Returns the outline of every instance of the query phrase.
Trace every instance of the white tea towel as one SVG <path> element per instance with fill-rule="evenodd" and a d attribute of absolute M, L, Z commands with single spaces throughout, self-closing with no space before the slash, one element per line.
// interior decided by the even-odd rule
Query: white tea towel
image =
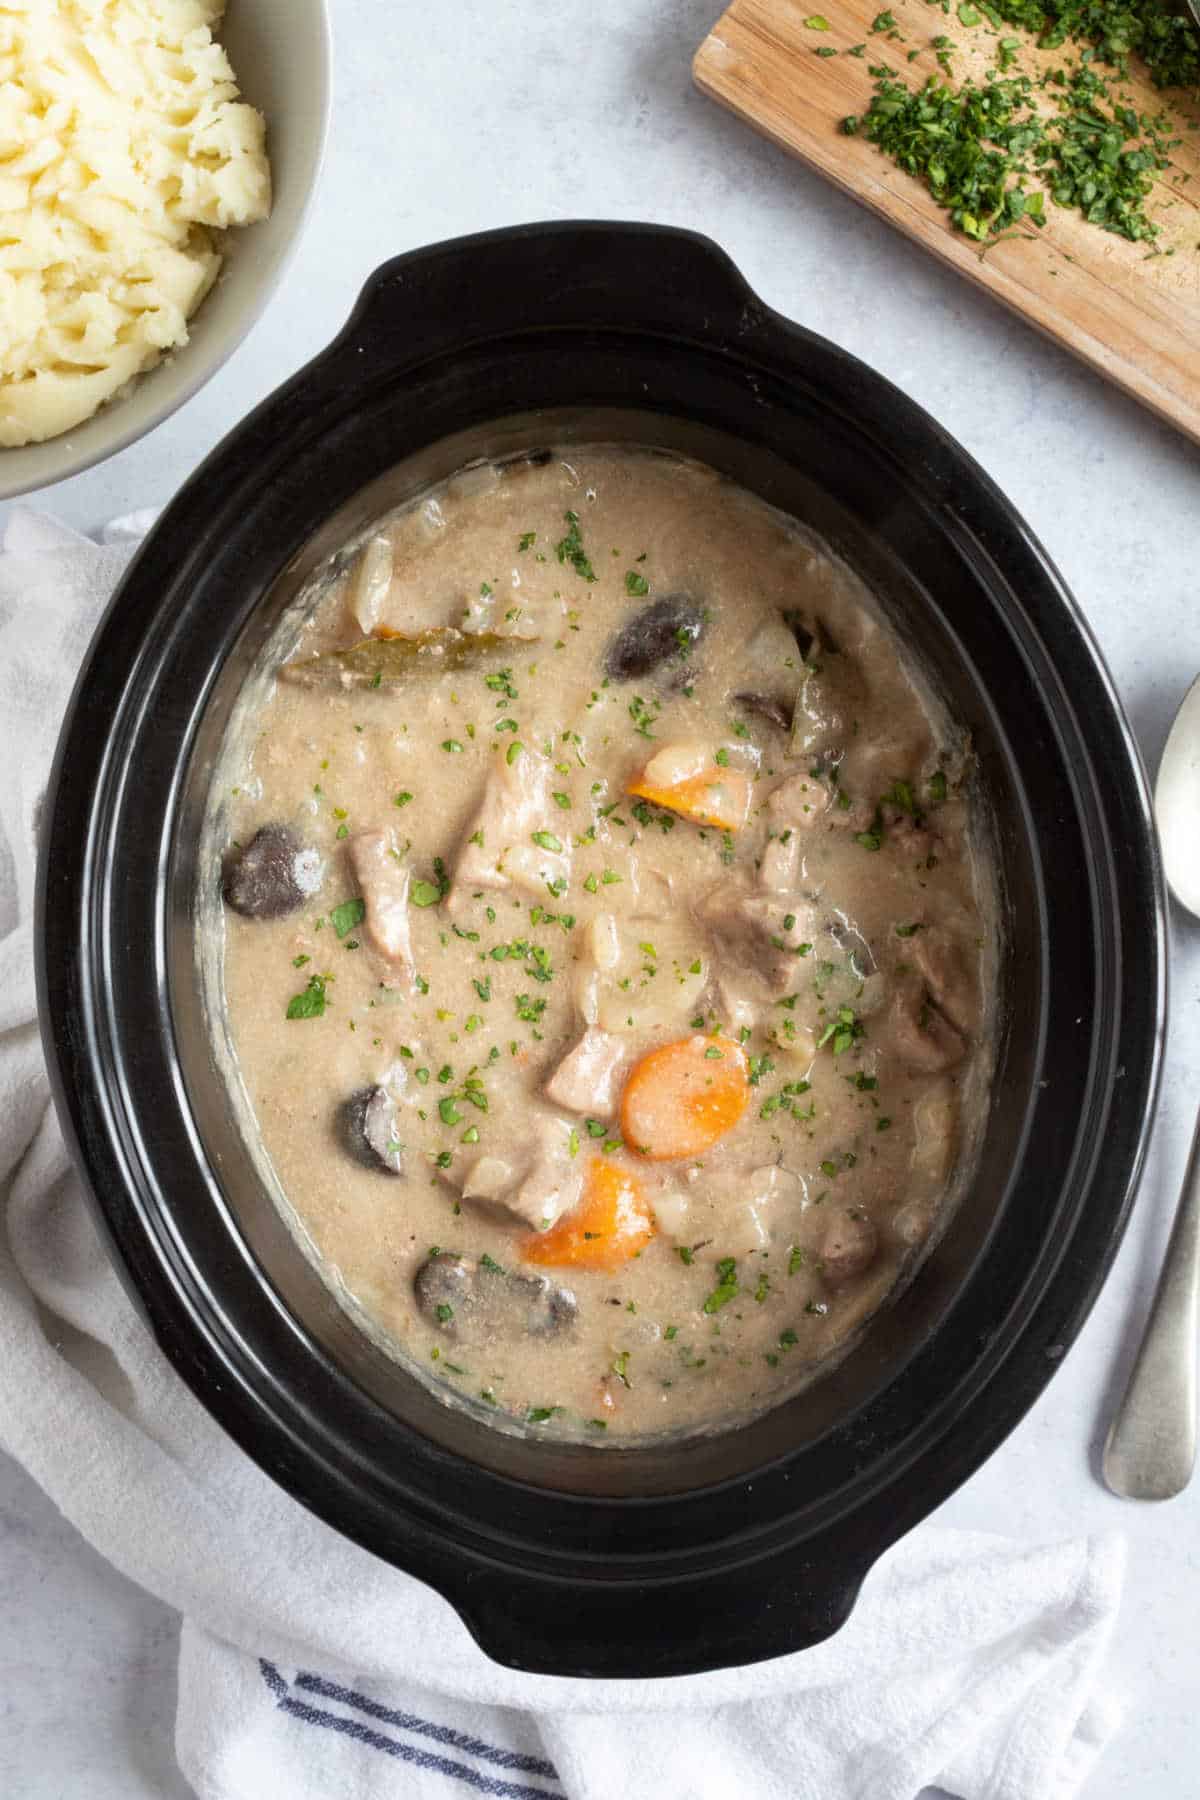
<path fill-rule="evenodd" d="M 345 1541 L 297 1505 L 226 1438 L 173 1373 L 127 1302 L 93 1227 L 50 1105 L 34 1015 L 31 903 L 39 804 L 60 718 L 91 628 L 145 520 L 137 517 L 99 546 L 23 511 L 11 518 L 0 557 L 0 711 L 6 778 L 0 785 L 0 1201 L 0 1443 L 25 1465 L 70 1520 L 119 1569 L 183 1612 L 176 1752 L 202 1800 L 397 1800 L 451 1800 L 454 1794 L 612 1800 L 905 1800 L 933 1782 L 968 1800 L 1065 1800 L 1077 1793 L 1114 1724 L 1113 1706 L 1097 1697 L 1096 1680 L 1118 1609 L 1124 1551 L 1118 1539 L 1079 1540 L 1040 1549 L 935 1528 L 915 1531 L 874 1570 L 848 1626 L 818 1649 L 755 1667 L 671 1680 L 602 1683 L 518 1674 L 489 1662 L 438 1595 Z"/>

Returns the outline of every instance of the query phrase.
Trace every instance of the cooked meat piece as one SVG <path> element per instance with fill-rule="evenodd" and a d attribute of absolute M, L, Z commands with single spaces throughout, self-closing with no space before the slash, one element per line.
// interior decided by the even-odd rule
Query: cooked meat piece
<path fill-rule="evenodd" d="M 287 826 L 273 822 L 260 828 L 246 846 L 230 850 L 223 871 L 223 895 L 229 906 L 244 916 L 257 919 L 279 918 L 297 909 L 320 888 L 323 874 L 321 859 L 316 849 L 303 846 Z"/>
<path fill-rule="evenodd" d="M 828 817 L 834 794 L 826 782 L 805 773 L 789 776 L 777 785 L 768 798 L 766 806 L 773 834 L 765 846 L 759 869 L 759 885 L 768 892 L 783 894 L 793 892 L 799 878 L 804 832 Z"/>
<path fill-rule="evenodd" d="M 403 1174 L 403 1145 L 400 1141 L 397 1109 L 393 1099 L 383 1086 L 365 1087 L 349 1097 L 337 1110 L 336 1129 L 339 1140 L 348 1154 L 362 1166 L 394 1176 Z"/>
<path fill-rule="evenodd" d="M 904 959 L 919 971 L 937 1008 L 958 1031 L 968 1036 L 978 1027 L 979 1000 L 977 984 L 964 945 L 946 929 L 926 925 L 909 939 L 904 946 Z"/>
<path fill-rule="evenodd" d="M 955 1066 L 967 1053 L 964 1037 L 933 1003 L 922 981 L 905 980 L 895 992 L 884 1029 L 897 1056 L 909 1070 L 933 1074 Z"/>
<path fill-rule="evenodd" d="M 579 1040 L 558 1065 L 545 1085 L 544 1094 L 554 1104 L 575 1113 L 606 1119 L 613 1115 L 619 1091 L 619 1077 L 628 1053 L 627 1042 L 616 1035 L 589 1025 Z"/>
<path fill-rule="evenodd" d="M 497 1341 L 513 1342 L 525 1337 L 548 1337 L 568 1330 L 578 1314 L 574 1293 L 543 1276 L 518 1273 L 496 1263 L 494 1259 L 476 1259 L 441 1251 L 420 1266 L 414 1280 L 414 1290 L 421 1312 L 447 1336 L 461 1342 L 482 1345 Z"/>
<path fill-rule="evenodd" d="M 793 709 L 784 698 L 754 691 L 739 691 L 732 695 L 733 701 L 740 709 L 764 720 L 785 732 L 790 730 Z"/>
<path fill-rule="evenodd" d="M 913 1113 L 914 1140 L 911 1162 L 913 1172 L 932 1182 L 943 1183 L 949 1174 L 955 1150 L 959 1106 L 953 1083 L 949 1078 L 934 1083 L 916 1104 Z"/>
<path fill-rule="evenodd" d="M 760 1167 L 728 1169 L 713 1172 L 693 1166 L 682 1178 L 665 1183 L 652 1195 L 651 1202 L 660 1231 L 676 1245 L 683 1245 L 712 1261 L 728 1255 L 739 1257 L 770 1251 L 773 1231 L 789 1229 L 799 1217 L 804 1203 L 804 1184 L 802 1178 L 774 1163 Z"/>
<path fill-rule="evenodd" d="M 878 1246 L 878 1235 L 872 1220 L 861 1211 L 849 1209 L 833 1209 L 824 1220 L 821 1233 L 815 1245 L 815 1255 L 819 1264 L 823 1280 L 832 1288 L 844 1286 L 865 1272 L 876 1257 Z"/>
<path fill-rule="evenodd" d="M 767 798 L 767 811 L 773 825 L 805 829 L 820 821 L 833 804 L 833 791 L 828 782 L 806 772 L 788 776 L 778 783 Z"/>
<path fill-rule="evenodd" d="M 711 891 L 697 909 L 697 917 L 711 932 L 719 956 L 728 957 L 739 973 L 753 976 L 769 998 L 778 998 L 793 990 L 798 980 L 802 945 L 811 945 L 821 928 L 817 910 L 807 901 L 751 891 L 730 880 Z"/>
<path fill-rule="evenodd" d="M 458 1190 L 462 1198 L 500 1215 L 504 1220 L 537 1230 L 546 1230 L 577 1203 L 582 1189 L 584 1157 L 571 1154 L 572 1125 L 555 1115 L 544 1114 L 531 1125 L 525 1153 L 508 1159 L 484 1154 L 440 1172 L 443 1179 Z"/>
<path fill-rule="evenodd" d="M 911 1250 L 923 1244 L 930 1235 L 937 1215 L 936 1203 L 928 1200 L 912 1201 L 897 1212 L 892 1221 L 892 1230 L 899 1242 L 907 1249 Z"/>
<path fill-rule="evenodd" d="M 480 807 L 470 821 L 459 852 L 448 903 L 452 915 L 469 897 L 481 890 L 504 891 L 514 889 L 528 895 L 546 898 L 549 883 L 569 880 L 571 864 L 569 838 L 560 837 L 562 815 L 551 799 L 555 775 L 548 759 L 525 747 L 509 762 L 505 754 L 497 754 L 488 774 Z"/>
<path fill-rule="evenodd" d="M 665 596 L 640 609 L 625 620 L 611 641 L 606 654 L 604 668 L 608 679 L 618 682 L 641 678 L 685 656 L 701 638 L 705 622 L 703 609 L 690 595 L 680 592 Z"/>
<path fill-rule="evenodd" d="M 551 1117 L 540 1120 L 535 1132 L 536 1151 L 531 1167 L 514 1194 L 505 1201 L 506 1208 L 518 1219 L 535 1230 L 547 1230 L 577 1203 L 582 1192 L 585 1158 L 571 1154 L 572 1127 L 562 1119 Z"/>
<path fill-rule="evenodd" d="M 352 835 L 347 846 L 351 865 L 365 905 L 365 933 L 373 948 L 393 964 L 406 983 L 411 984 L 415 974 L 411 948 L 408 908 L 409 870 L 400 860 L 387 833 L 381 830 L 369 830 Z"/>
<path fill-rule="evenodd" d="M 792 750 L 799 757 L 844 747 L 854 735 L 856 725 L 862 718 L 868 704 L 868 693 L 862 672 L 854 659 L 821 646 L 805 666 L 792 725 Z"/>

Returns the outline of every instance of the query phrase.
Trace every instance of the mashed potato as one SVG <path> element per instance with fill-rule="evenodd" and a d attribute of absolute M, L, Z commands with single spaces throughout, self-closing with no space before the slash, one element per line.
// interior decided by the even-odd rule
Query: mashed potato
<path fill-rule="evenodd" d="M 271 204 L 262 115 L 241 102 L 230 62 L 210 31 L 224 11 L 224 0 L 0 0 L 0 446 L 16 446 L 53 437 L 86 420 L 130 380 L 188 339 L 187 321 L 211 286 L 223 261 L 212 232 L 264 218 Z"/>

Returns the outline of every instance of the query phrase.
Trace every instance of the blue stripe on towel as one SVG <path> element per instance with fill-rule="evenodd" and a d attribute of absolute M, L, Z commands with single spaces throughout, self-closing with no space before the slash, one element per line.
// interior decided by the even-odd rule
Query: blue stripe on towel
<path fill-rule="evenodd" d="M 424 1749 L 384 1735 L 360 1722 L 315 1707 L 295 1697 L 277 1668 L 265 1659 L 259 1659 L 260 1671 L 279 1708 L 306 1723 L 341 1732 L 367 1746 L 424 1769 L 444 1774 L 498 1800 L 554 1800 L 546 1789 L 502 1780 Z M 360 1710 L 387 1723 L 425 1735 L 499 1765 L 558 1780 L 552 1764 L 502 1750 L 417 1717 L 387 1710 L 367 1697 L 308 1673 L 298 1675 L 296 1685 Z"/>
<path fill-rule="evenodd" d="M 295 1686 L 355 1708 L 380 1721 L 433 1739 L 440 1743 L 512 1770 L 557 1780 L 557 1771 L 548 1761 L 495 1747 L 450 1728 L 424 1720 L 416 1716 L 388 1709 L 359 1692 L 339 1686 L 313 1673 L 301 1672 L 296 1675 Z"/>

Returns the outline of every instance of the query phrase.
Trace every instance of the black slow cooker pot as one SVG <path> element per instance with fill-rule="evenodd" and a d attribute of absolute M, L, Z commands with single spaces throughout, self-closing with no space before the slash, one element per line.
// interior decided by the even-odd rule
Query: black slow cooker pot
<path fill-rule="evenodd" d="M 41 996 L 44 1033 L 59 1111 L 119 1268 L 165 1354 L 216 1418 L 276 1480 L 340 1531 L 444 1593 L 491 1656 L 515 1667 L 577 1676 L 687 1673 L 795 1651 L 838 1629 L 873 1561 L 979 1466 L 1039 1394 L 1085 1317 L 1113 1257 L 1136 1186 L 1160 1071 L 1165 987 L 1163 894 L 1144 780 L 1130 733 L 1088 630 L 1040 546 L 983 473 L 920 409 L 858 361 L 765 308 L 711 242 L 656 227 L 570 223 L 489 233 L 394 259 L 375 273 L 337 341 L 235 429 L 182 489 L 146 541 L 99 627 L 64 726 L 49 799 L 41 873 Z M 657 445 L 701 458 L 821 532 L 868 581 L 972 735 L 1000 839 L 1006 914 L 1003 1039 L 977 1178 L 937 1250 L 844 1362 L 808 1391 L 733 1432 L 650 1448 L 561 1446 L 506 1437 L 441 1402 L 358 1332 L 297 1249 L 262 1187 L 209 1052 L 196 975 L 197 849 L 209 775 L 231 704 L 272 623 L 314 566 L 383 505 L 471 460 L 588 439 Z"/>

